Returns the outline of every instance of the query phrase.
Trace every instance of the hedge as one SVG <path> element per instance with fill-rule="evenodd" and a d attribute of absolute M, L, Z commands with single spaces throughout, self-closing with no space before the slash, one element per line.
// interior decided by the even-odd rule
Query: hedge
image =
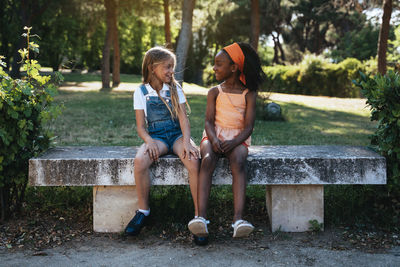
<path fill-rule="evenodd" d="M 359 78 L 359 71 L 366 72 L 363 64 L 358 60 L 353 58 L 349 58 L 337 64 L 330 63 L 320 57 L 312 56 L 306 56 L 302 63 L 295 65 L 286 66 L 280 65 L 262 67 L 266 75 L 266 80 L 260 91 L 266 91 L 282 93 L 320 96 L 343 97 L 362 97 L 360 90 L 353 84 L 352 80 Z"/>

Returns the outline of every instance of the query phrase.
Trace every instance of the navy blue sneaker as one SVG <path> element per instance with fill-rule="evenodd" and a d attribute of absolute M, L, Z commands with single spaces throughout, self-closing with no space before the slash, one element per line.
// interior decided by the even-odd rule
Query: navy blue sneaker
<path fill-rule="evenodd" d="M 193 234 L 193 239 L 195 244 L 199 246 L 203 246 L 207 245 L 209 240 L 208 237 L 209 236 L 202 237 L 194 235 Z"/>
<path fill-rule="evenodd" d="M 125 229 L 125 234 L 130 236 L 134 236 L 138 235 L 143 227 L 144 226 L 147 224 L 148 218 L 141 212 L 137 210 L 136 213 L 136 214 L 133 218 L 128 224 Z"/>

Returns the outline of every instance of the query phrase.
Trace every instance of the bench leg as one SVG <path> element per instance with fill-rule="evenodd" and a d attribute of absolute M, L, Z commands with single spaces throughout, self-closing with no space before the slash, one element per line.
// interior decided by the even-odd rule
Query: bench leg
<path fill-rule="evenodd" d="M 320 223 L 323 223 L 324 217 L 324 212 L 323 185 L 268 185 L 266 192 L 266 202 L 272 231 L 299 232 L 309 231 L 310 225 L 309 220 L 316 220 Z"/>
<path fill-rule="evenodd" d="M 119 232 L 123 231 L 125 227 L 130 220 L 134 216 L 135 212 L 138 208 L 138 201 L 135 186 L 93 186 L 93 230 L 96 232 Z"/>

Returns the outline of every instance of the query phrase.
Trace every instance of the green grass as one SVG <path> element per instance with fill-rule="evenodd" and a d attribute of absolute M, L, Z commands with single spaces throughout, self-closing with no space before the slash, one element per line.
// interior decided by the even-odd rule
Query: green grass
<path fill-rule="evenodd" d="M 374 124 L 369 119 L 369 111 L 361 108 L 364 107 L 359 104 L 351 106 L 344 110 L 336 108 L 347 99 L 334 99 L 331 105 L 311 107 L 309 103 L 276 101 L 282 106 L 285 121 L 266 121 L 257 119 L 252 137 L 252 144 L 257 145 L 314 145 L 329 144 L 352 145 L 369 145 L 368 137 L 374 131 Z M 77 91 L 61 91 L 56 98 L 56 104 L 64 104 L 65 108 L 62 114 L 51 126 L 57 137 L 57 145 L 140 145 L 143 141 L 136 135 L 135 117 L 132 98 L 132 91 L 114 91 L 110 92 L 92 91 L 87 92 Z M 191 127 L 192 136 L 196 143 L 200 141 L 204 125 L 204 118 L 206 102 L 206 95 L 192 95 L 188 94 L 187 97 L 192 110 L 189 116 Z"/>
<path fill-rule="evenodd" d="M 65 82 L 76 82 L 74 83 L 91 82 L 97 81 L 101 82 L 102 81 L 101 74 L 93 73 L 81 73 L 72 72 L 68 73 L 63 73 L 62 75 L 64 76 Z M 140 75 L 128 74 L 121 74 L 120 77 L 122 83 L 137 83 L 141 82 L 141 77 Z"/>

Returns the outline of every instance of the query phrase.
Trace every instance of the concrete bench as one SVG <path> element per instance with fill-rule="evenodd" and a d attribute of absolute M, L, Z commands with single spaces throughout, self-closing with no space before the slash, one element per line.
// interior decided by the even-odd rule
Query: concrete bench
<path fill-rule="evenodd" d="M 266 202 L 272 231 L 278 230 L 292 232 L 309 231 L 309 220 L 316 220 L 323 224 L 324 212 L 324 185 L 333 184 L 386 184 L 386 163 L 385 158 L 364 147 L 344 146 L 252 146 L 249 152 L 247 169 L 248 175 L 248 185 L 266 185 Z M 34 186 L 93 186 L 93 226 L 95 232 L 117 232 L 122 231 L 133 215 L 137 207 L 137 200 L 134 177 L 134 157 L 137 151 L 137 147 L 58 147 L 49 150 L 38 158 L 29 159 L 29 185 Z M 152 185 L 188 185 L 188 177 L 187 172 L 178 158 L 172 155 L 168 155 L 163 157 L 150 168 Z M 231 176 L 227 159 L 223 158 L 218 163 L 213 179 L 213 184 L 222 185 L 231 185 Z"/>

